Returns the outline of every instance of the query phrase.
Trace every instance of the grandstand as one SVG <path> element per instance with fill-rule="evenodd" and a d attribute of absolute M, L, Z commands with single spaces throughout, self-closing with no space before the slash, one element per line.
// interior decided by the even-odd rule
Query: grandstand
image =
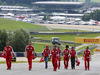
<path fill-rule="evenodd" d="M 67 11 L 71 10 L 75 9 L 73 10 L 80 8 L 84 5 L 84 2 L 69 2 L 55 1 L 40 1 L 38 2 L 34 2 L 32 3 L 35 10 L 45 11 L 49 12 L 52 11 L 50 12 L 55 11 L 53 12 L 58 11 L 66 11 L 67 9 Z"/>

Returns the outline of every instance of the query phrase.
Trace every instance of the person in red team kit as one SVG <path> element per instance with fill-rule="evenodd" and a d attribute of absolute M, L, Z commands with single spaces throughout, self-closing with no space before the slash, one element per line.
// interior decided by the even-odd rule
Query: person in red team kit
<path fill-rule="evenodd" d="M 35 47 L 31 46 L 31 42 L 30 41 L 28 46 L 26 46 L 25 51 L 25 56 L 27 57 L 29 66 L 29 70 L 31 70 L 32 66 L 32 61 L 34 54 L 35 56 L 34 48 Z"/>
<path fill-rule="evenodd" d="M 50 53 L 49 45 L 46 45 L 46 47 L 43 51 L 42 56 L 44 56 L 45 64 L 45 69 L 49 68 L 48 67 L 48 61 Z"/>
<path fill-rule="evenodd" d="M 53 71 L 56 71 L 57 69 L 57 60 L 58 50 L 56 49 L 56 45 L 54 45 L 52 50 L 51 51 L 52 60 L 53 68 L 54 68 Z"/>
<path fill-rule="evenodd" d="M 6 47 L 4 49 L 4 54 L 6 54 L 6 58 L 7 70 L 11 70 L 11 64 L 12 54 L 14 58 L 15 57 L 14 54 L 14 52 L 11 46 L 9 46 L 9 42 L 6 42 Z"/>
<path fill-rule="evenodd" d="M 77 58 L 76 54 L 76 50 L 75 52 L 74 47 L 72 47 L 70 52 L 71 58 L 71 68 L 74 69 L 75 69 L 75 56 Z"/>
<path fill-rule="evenodd" d="M 87 48 L 86 46 L 86 50 L 84 52 L 83 56 L 85 63 L 85 70 L 87 70 L 87 67 L 89 71 L 89 64 L 90 66 L 89 62 L 91 59 L 91 53 L 88 46 Z"/>
<path fill-rule="evenodd" d="M 64 65 L 65 67 L 63 68 L 68 69 L 68 64 L 70 56 L 70 50 L 68 49 L 69 47 L 70 46 L 66 45 L 66 50 L 65 48 L 63 52 L 64 56 Z"/>
<path fill-rule="evenodd" d="M 57 62 L 58 69 L 60 69 L 60 65 L 61 57 L 61 51 L 60 46 L 57 47 L 58 53 L 58 64 Z"/>

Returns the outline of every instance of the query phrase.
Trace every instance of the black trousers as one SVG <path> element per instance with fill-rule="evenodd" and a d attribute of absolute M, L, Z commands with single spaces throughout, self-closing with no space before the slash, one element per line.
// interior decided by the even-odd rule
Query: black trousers
<path fill-rule="evenodd" d="M 75 57 L 71 57 L 71 68 L 75 68 Z"/>

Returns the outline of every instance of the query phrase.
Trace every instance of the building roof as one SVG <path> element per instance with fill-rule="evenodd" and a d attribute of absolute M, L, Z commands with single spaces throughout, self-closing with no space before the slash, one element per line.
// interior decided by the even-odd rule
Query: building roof
<path fill-rule="evenodd" d="M 0 8 L 10 8 L 8 9 L 12 8 L 13 9 L 18 8 L 22 9 L 20 8 L 26 8 L 28 7 L 18 6 L 0 6 Z"/>
<path fill-rule="evenodd" d="M 41 1 L 37 2 L 33 2 L 32 4 L 59 4 L 72 5 L 80 5 L 85 3 L 83 2 L 70 2 L 58 1 Z"/>

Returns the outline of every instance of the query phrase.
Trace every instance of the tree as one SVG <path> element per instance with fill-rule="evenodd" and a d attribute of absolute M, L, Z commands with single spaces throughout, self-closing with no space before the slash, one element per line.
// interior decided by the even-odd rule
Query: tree
<path fill-rule="evenodd" d="M 43 20 L 47 20 L 47 16 L 44 16 Z"/>
<path fill-rule="evenodd" d="M 50 17 L 45 15 L 43 19 L 44 20 L 49 20 L 50 21 L 51 20 Z"/>
<path fill-rule="evenodd" d="M 6 31 L 4 30 L 0 30 L 0 51 L 4 51 L 3 50 L 6 45 L 7 40 L 8 36 Z"/>
<path fill-rule="evenodd" d="M 27 32 L 23 29 L 18 29 L 20 30 L 17 30 L 13 33 L 11 33 L 9 34 L 9 38 L 8 38 L 10 42 L 10 43 L 13 48 L 15 52 L 21 52 L 25 51 L 25 48 L 29 41 L 29 36 L 28 32 Z"/>
<path fill-rule="evenodd" d="M 82 18 L 83 21 L 90 21 L 91 18 L 90 14 L 84 14 Z"/>
<path fill-rule="evenodd" d="M 97 10 L 92 13 L 91 14 L 92 19 L 95 20 L 100 21 L 100 10 Z"/>

